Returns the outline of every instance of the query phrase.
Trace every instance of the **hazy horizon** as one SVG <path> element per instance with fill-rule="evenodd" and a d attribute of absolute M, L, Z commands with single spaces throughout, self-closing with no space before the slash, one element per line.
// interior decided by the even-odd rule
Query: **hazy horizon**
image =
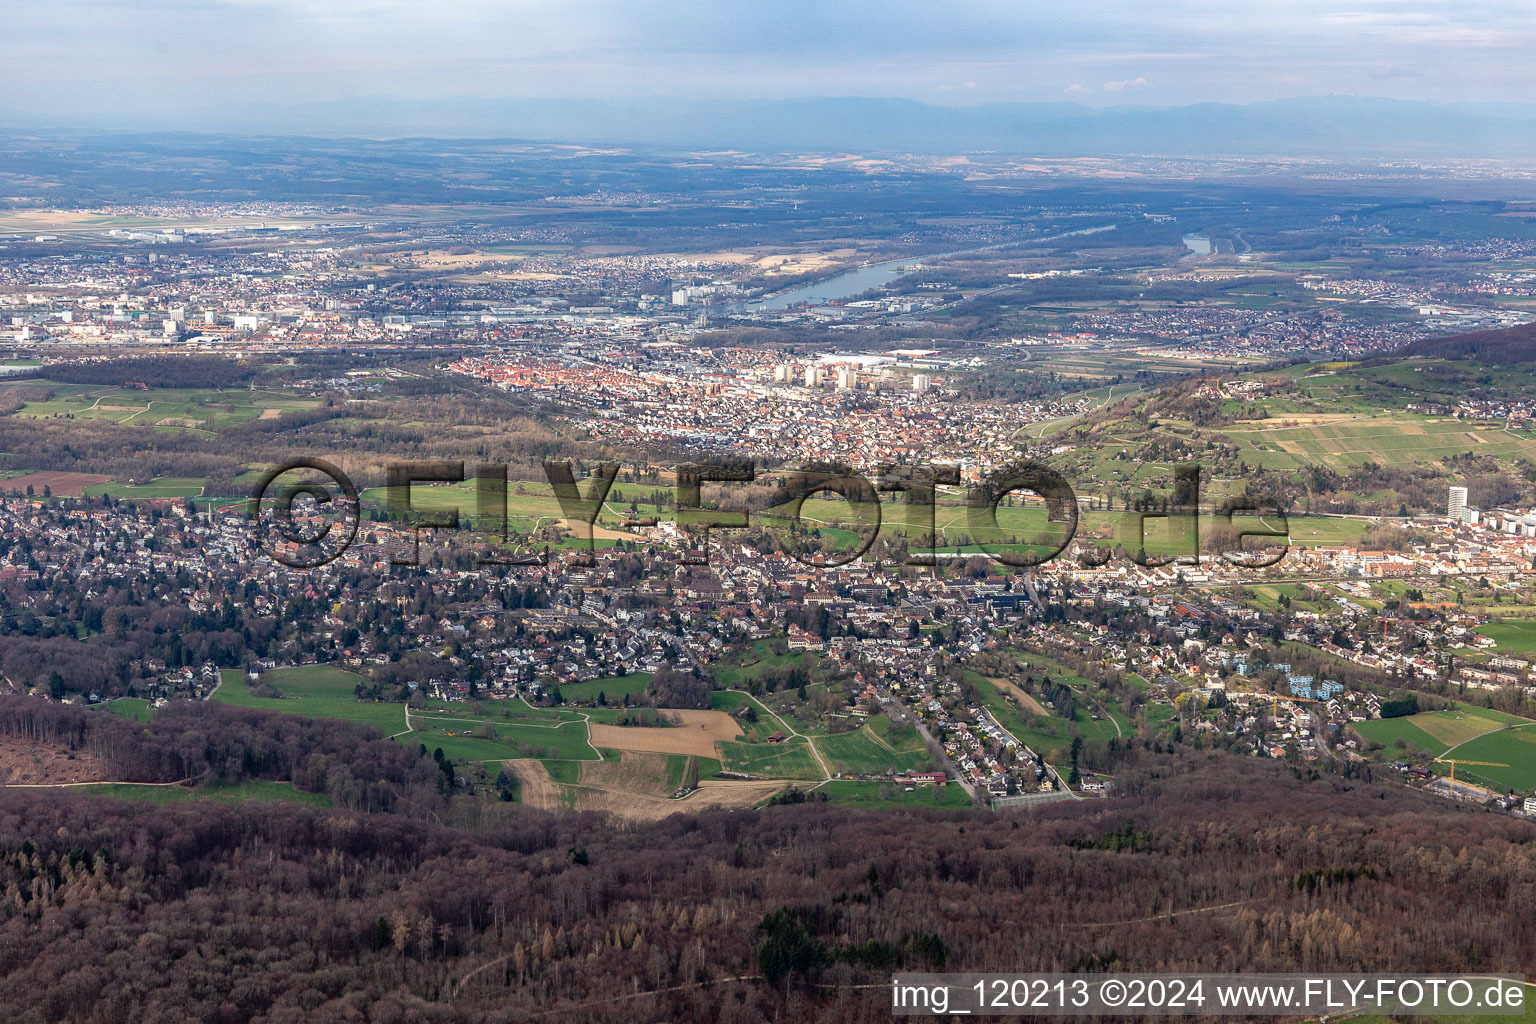
<path fill-rule="evenodd" d="M 68 0 L 9 12 L 12 59 L 1 73 L 8 122 L 121 118 L 126 123 L 247 122 L 252 111 L 388 97 L 402 101 L 572 99 L 618 102 L 634 99 L 728 100 L 887 96 L 937 105 L 1073 102 L 1092 107 L 1174 107 L 1203 102 L 1241 103 L 1334 94 L 1436 102 L 1522 102 L 1535 93 L 1536 73 L 1526 56 L 1536 33 L 1536 10 L 1515 3 L 1263 2 L 1239 10 L 1207 0 L 1145 6 L 1117 2 L 1091 8 L 1053 0 L 1024 9 L 984 1 L 946 7 L 915 3 L 785 4 L 724 9 L 698 4 L 586 4 L 457 2 L 427 10 L 393 0 L 316 4 L 299 0 L 136 0 L 126 4 Z"/>

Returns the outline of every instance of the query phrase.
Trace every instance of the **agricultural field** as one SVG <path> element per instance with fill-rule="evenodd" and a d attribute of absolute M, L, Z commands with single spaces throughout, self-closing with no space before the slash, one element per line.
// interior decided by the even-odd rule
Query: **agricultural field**
<path fill-rule="evenodd" d="M 37 400 L 25 402 L 14 415 L 33 418 L 66 418 L 155 427 L 170 430 L 183 429 L 212 434 L 226 428 L 264 418 L 276 418 L 287 412 L 315 408 L 320 401 L 281 391 L 159 388 L 146 389 L 27 380 L 25 389 L 38 395 Z"/>
<path fill-rule="evenodd" d="M 580 782 L 584 762 L 544 758 L 540 760 L 546 772 L 552 780 L 561 783 L 574 784 Z M 598 750 L 603 760 L 592 764 L 602 764 L 609 760 L 618 761 L 622 752 Z"/>
<path fill-rule="evenodd" d="M 46 492 L 58 497 L 79 497 L 90 487 L 109 483 L 112 478 L 100 474 L 47 471 L 33 471 L 10 476 L 0 483 L 0 490 L 9 493 L 25 494 L 30 486 L 35 496 L 42 496 Z"/>
<path fill-rule="evenodd" d="M 114 498 L 151 500 L 196 497 L 202 495 L 206 482 L 199 478 L 159 477 L 141 484 L 131 484 L 115 481 L 89 486 L 83 491 L 86 497 L 110 496 Z"/>
<path fill-rule="evenodd" d="M 1499 1014 L 1496 1019 L 1504 1024 L 1536 1024 L 1536 984 L 1528 981 L 1525 985 L 1525 995 L 1522 1011 L 1508 1014 Z M 1369 1014 L 1355 1015 L 1333 1015 L 1320 1019 L 1307 1020 L 1303 1024 L 1322 1024 L 1329 1021 L 1340 1024 L 1399 1024 L 1405 1018 L 1401 1015 L 1393 1016 Z M 1491 1019 L 1489 1015 L 1437 1013 L 1423 1017 L 1424 1024 L 1486 1024 Z"/>
<path fill-rule="evenodd" d="M 484 530 L 499 529 L 504 498 L 507 530 L 512 533 L 528 536 L 545 526 L 561 525 L 569 529 L 564 512 L 547 483 L 516 482 L 504 493 L 499 482 L 483 485 L 473 479 L 458 483 L 444 484 L 414 483 L 409 490 L 410 508 L 417 512 L 457 512 L 462 523 Z M 596 547 L 607 547 L 620 540 L 638 540 L 639 536 L 620 528 L 626 518 L 652 518 L 672 514 L 658 506 L 621 500 L 623 488 L 616 483 L 599 512 L 593 531 Z M 365 505 L 382 509 L 391 508 L 390 492 L 385 486 L 363 489 L 359 496 Z M 480 509 L 483 498 L 488 499 L 488 520 L 480 519 Z M 590 485 L 585 481 L 577 481 L 583 495 Z M 640 493 L 630 485 L 635 496 Z"/>
<path fill-rule="evenodd" d="M 717 746 L 739 745 L 731 742 L 742 733 L 739 724 L 727 714 L 712 710 L 672 710 L 665 713 L 681 720 L 677 726 L 662 728 L 591 724 L 590 731 L 592 743 L 600 748 L 715 757 Z"/>
<path fill-rule="evenodd" d="M 606 812 L 628 821 L 655 821 L 673 814 L 717 808 L 745 808 L 757 805 L 785 787 L 781 781 L 746 782 L 706 779 L 707 764 L 699 763 L 700 787 L 679 800 L 672 798 L 689 759 L 661 754 L 623 752 L 618 760 L 582 764 L 574 782 L 564 770 L 551 775 L 548 761 L 516 760 L 504 762 L 503 769 L 518 780 L 518 801 L 540 809 L 566 809 Z"/>
<path fill-rule="evenodd" d="M 1468 705 L 1449 710 L 1411 716 L 1417 725 L 1432 736 L 1453 747 L 1485 733 L 1511 725 L 1527 724 L 1527 720 L 1495 710 Z"/>
<path fill-rule="evenodd" d="M 670 798 L 681 786 L 690 758 L 685 755 L 630 751 L 606 751 L 603 760 L 586 762 L 545 762 L 546 770 L 558 781 L 567 781 L 597 788 L 612 789 L 660 798 Z M 556 764 L 575 766 L 574 778 L 562 777 L 563 773 L 551 765 Z M 706 777 L 702 769 L 699 777 Z"/>
<path fill-rule="evenodd" d="M 1527 720 L 1493 710 L 1464 704 L 1451 710 L 1421 713 L 1410 716 L 1356 723 L 1353 727 L 1365 737 L 1384 746 L 1386 755 L 1391 757 L 1399 737 L 1411 748 L 1415 746 L 1435 756 L 1443 755 L 1448 749 L 1509 725 L 1523 725 Z"/>
<path fill-rule="evenodd" d="M 429 752 L 442 749 L 446 757 L 455 762 L 487 762 L 529 757 L 581 760 L 597 759 L 597 753 L 588 742 L 586 721 L 577 714 L 501 702 L 473 705 L 459 703 L 427 707 L 411 713 L 408 731 L 404 704 L 357 699 L 353 691 L 363 677 L 331 666 L 307 666 L 263 672 L 261 682 L 274 686 L 282 695 L 279 699 L 253 695 L 240 670 L 226 670 L 212 699 L 235 705 L 319 718 L 335 718 L 372 724 L 402 743 L 424 745 Z"/>
<path fill-rule="evenodd" d="M 1383 719 L 1353 723 L 1352 727 L 1366 739 L 1383 746 L 1385 755 L 1389 757 L 1420 751 L 1430 756 L 1440 757 L 1449 747 L 1446 743 L 1436 738 L 1414 721 L 1419 715 L 1399 718 Z"/>
<path fill-rule="evenodd" d="M 769 742 L 768 735 L 788 729 L 770 709 L 743 692 L 715 691 L 712 710 L 668 710 L 675 724 L 647 727 L 613 725 L 620 709 L 575 710 L 534 708 L 519 702 L 437 702 L 411 709 L 408 724 L 403 704 L 358 700 L 353 692 L 363 677 L 329 666 L 308 666 L 267 671 L 259 680 L 278 689 L 281 697 L 262 697 L 252 693 L 241 671 L 227 670 L 213 699 L 238 706 L 369 723 L 402 744 L 440 750 L 454 763 L 540 763 L 537 771 L 525 767 L 517 775 L 522 784 L 532 775 L 536 785 L 618 789 L 614 765 L 665 765 L 652 787 L 675 792 L 691 757 L 704 781 L 724 771 L 782 780 L 822 781 L 826 774 L 815 757 L 819 751 L 833 773 L 876 775 L 928 766 L 930 756 L 918 732 L 878 714 L 850 733 L 790 736 L 782 743 Z M 650 676 L 641 673 L 575 685 L 582 700 L 643 690 Z M 770 648 L 754 652 L 765 657 L 729 668 L 739 680 L 768 668 L 801 663 L 807 655 L 773 655 Z M 746 704 L 758 709 L 758 721 L 745 723 L 732 716 Z M 135 718 L 147 713 L 147 705 L 125 704 L 117 711 Z"/>
<path fill-rule="evenodd" d="M 1223 433 L 1241 448 L 1241 457 L 1253 464 L 1276 469 L 1318 465 L 1342 471 L 1372 462 L 1387 466 L 1434 462 L 1465 452 L 1508 459 L 1536 449 L 1536 438 L 1503 430 L 1502 425 L 1470 423 L 1452 418 L 1402 414 L 1363 415 L 1325 422 L 1293 422 L 1282 413 L 1271 419 L 1223 428 Z"/>

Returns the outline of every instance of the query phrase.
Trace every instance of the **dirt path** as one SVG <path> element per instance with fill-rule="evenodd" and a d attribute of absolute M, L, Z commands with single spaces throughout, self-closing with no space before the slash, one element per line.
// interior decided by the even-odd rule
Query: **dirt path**
<path fill-rule="evenodd" d="M 169 787 L 187 785 L 195 780 L 189 778 L 170 782 L 153 783 L 107 780 L 61 783 L 8 783 L 0 788 L 69 788 L 91 786 L 108 786 Z"/>
<path fill-rule="evenodd" d="M 123 419 L 116 422 L 120 425 L 126 424 L 140 414 L 148 412 L 155 403 L 153 399 L 146 406 Z"/>
<path fill-rule="evenodd" d="M 411 723 L 409 705 L 407 700 L 403 705 L 404 709 L 404 716 L 406 727 L 403 731 L 390 735 L 387 739 L 393 739 L 413 732 L 414 728 Z"/>
<path fill-rule="evenodd" d="M 1201 914 L 1258 903 L 1270 902 L 1269 898 L 1257 898 L 1204 907 L 1168 912 L 1130 920 L 1107 922 L 1071 922 L 1062 924 L 1062 927 L 1116 927 L 1132 924 L 1166 920 L 1176 917 Z"/>
<path fill-rule="evenodd" d="M 775 712 L 749 693 L 739 690 L 730 690 L 729 692 L 739 693 L 745 696 L 764 712 L 778 722 L 782 730 L 788 735 L 796 736 L 805 740 L 808 747 L 824 774 L 823 780 L 810 788 L 815 789 L 832 780 L 832 774 L 829 767 L 823 758 L 813 739 L 797 731 Z"/>

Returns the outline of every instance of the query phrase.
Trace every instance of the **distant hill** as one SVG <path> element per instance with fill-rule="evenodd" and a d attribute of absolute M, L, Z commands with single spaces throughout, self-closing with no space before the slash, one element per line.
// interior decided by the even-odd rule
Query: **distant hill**
<path fill-rule="evenodd" d="M 1435 103 L 1352 96 L 1315 96 L 1242 104 L 1210 102 L 1174 107 L 1092 107 L 1066 102 L 992 102 L 968 106 L 938 106 L 901 98 L 855 97 L 731 100 L 637 97 L 619 100 L 453 97 L 430 99 L 370 96 L 285 105 L 256 104 L 236 112 L 227 106 L 178 108 L 174 113 L 39 118 L 34 112 L 0 107 L 0 124 L 121 130 L 230 131 L 324 136 L 498 138 L 628 145 L 915 153 L 993 152 L 1050 156 L 1102 156 L 1152 154 L 1175 157 L 1288 155 L 1362 162 L 1384 155 L 1408 158 L 1536 157 L 1536 104 Z M 1395 177 L 1399 171 L 1376 170 L 1378 176 Z"/>
<path fill-rule="evenodd" d="M 1505 329 L 1476 332 L 1460 335 L 1416 341 L 1401 349 L 1398 354 L 1405 357 L 1418 356 L 1458 360 L 1469 359 L 1492 365 L 1516 365 L 1536 362 L 1536 323 Z"/>

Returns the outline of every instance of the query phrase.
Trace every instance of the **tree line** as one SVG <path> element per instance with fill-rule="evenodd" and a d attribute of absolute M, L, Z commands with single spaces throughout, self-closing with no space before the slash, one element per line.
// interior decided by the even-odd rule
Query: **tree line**
<path fill-rule="evenodd" d="M 925 808 L 894 816 L 810 801 L 756 810 L 718 811 L 618 829 L 594 815 L 544 813 L 497 799 L 469 801 L 475 812 L 442 815 L 358 813 L 271 803 L 147 806 L 90 797 L 10 791 L 0 818 L 0 1000 L 12 1022 L 235 1021 L 508 1022 L 548 1010 L 550 1021 L 886 1022 L 889 971 L 934 969 L 985 971 L 1310 971 L 1519 972 L 1536 957 L 1536 826 L 1405 791 L 1312 774 L 1275 763 L 1136 749 L 1110 799 L 1045 805 L 1017 818 Z"/>

